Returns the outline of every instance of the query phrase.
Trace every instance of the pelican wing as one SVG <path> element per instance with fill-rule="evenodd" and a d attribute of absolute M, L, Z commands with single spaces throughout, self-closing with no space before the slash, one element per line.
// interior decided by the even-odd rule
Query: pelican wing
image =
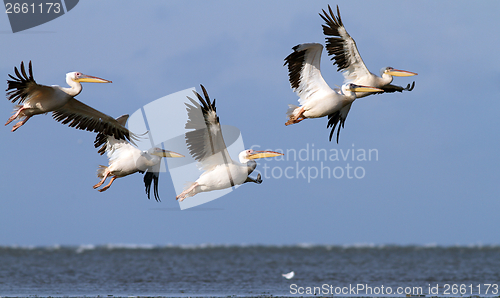
<path fill-rule="evenodd" d="M 109 151 L 110 148 L 107 147 L 109 143 L 109 141 L 116 140 L 114 137 L 111 137 L 105 133 L 99 132 L 96 137 L 96 138 L 94 142 L 95 148 L 96 148 L 102 145 L 102 146 L 98 151 L 99 154 L 102 155 L 107 151 Z M 115 119 L 118 123 L 124 127 L 129 117 L 128 113 L 123 115 Z M 112 144 L 109 145 L 112 146 Z"/>
<path fill-rule="evenodd" d="M 186 103 L 188 115 L 188 120 L 185 126 L 186 129 L 195 129 L 185 134 L 186 143 L 191 155 L 199 162 L 204 170 L 207 170 L 218 165 L 233 163 L 228 153 L 223 137 L 221 127 L 219 122 L 219 118 L 216 113 L 215 98 L 211 103 L 207 92 L 203 85 L 201 85 L 205 98 L 193 90 L 201 105 L 193 99 L 188 97 L 192 105 Z"/>
<path fill-rule="evenodd" d="M 140 156 L 141 150 L 137 148 L 130 143 L 126 140 L 122 139 L 117 139 L 112 135 L 110 135 L 100 132 L 99 131 L 94 142 L 96 148 L 102 144 L 102 147 L 98 151 L 99 154 L 102 155 L 106 153 L 109 160 L 109 165 L 119 160 L 125 156 Z M 128 113 L 115 119 L 120 125 L 124 126 L 129 117 Z"/>
<path fill-rule="evenodd" d="M 326 48 L 329 55 L 332 56 L 331 60 L 335 60 L 334 65 L 338 65 L 338 71 L 342 71 L 346 80 L 351 81 L 355 81 L 358 77 L 367 76 L 371 74 L 364 63 L 360 55 L 354 40 L 347 32 L 342 22 L 338 5 L 337 8 L 337 17 L 333 12 L 330 6 L 328 6 L 329 14 L 323 10 L 324 15 L 320 14 L 320 15 L 326 23 L 326 25 L 322 25 L 324 34 L 326 35 Z"/>
<path fill-rule="evenodd" d="M 55 90 L 51 87 L 37 84 L 33 77 L 32 64 L 30 60 L 28 67 L 28 75 L 25 68 L 24 63 L 25 62 L 21 62 L 20 68 L 14 67 L 15 74 L 16 76 L 9 74 L 9 77 L 13 80 L 7 80 L 7 97 L 11 102 L 21 104 L 30 99 L 35 97 L 44 98 L 50 98 Z"/>
<path fill-rule="evenodd" d="M 159 202 L 161 201 L 159 197 L 158 190 L 159 173 L 160 169 L 160 164 L 162 163 L 159 163 L 154 166 L 148 169 L 144 176 L 144 179 L 145 189 L 149 200 L 150 198 L 151 186 L 153 183 L 153 190 L 154 196 L 156 201 Z"/>
<path fill-rule="evenodd" d="M 132 156 L 132 158 L 140 156 L 141 150 L 135 147 L 125 140 L 117 140 L 112 136 L 108 136 L 106 144 L 106 151 L 109 162 L 110 165 L 115 162 L 122 160 L 124 158 L 128 158 Z"/>
<path fill-rule="evenodd" d="M 63 124 L 68 124 L 68 126 L 83 130 L 106 134 L 120 140 L 120 139 L 132 141 L 137 138 L 137 137 L 116 120 L 109 116 L 73 98 L 71 98 L 64 106 L 58 109 L 53 112 L 53 118 Z M 101 138 L 99 142 L 93 144 L 97 148 L 105 143 L 105 139 Z"/>
<path fill-rule="evenodd" d="M 334 92 L 328 85 L 323 78 L 321 74 L 320 67 L 321 54 L 323 47 L 321 44 L 315 43 L 305 43 L 293 47 L 293 52 L 285 58 L 285 62 L 284 65 L 288 65 L 289 75 L 289 80 L 292 88 L 300 97 L 299 101 L 301 105 L 304 105 L 310 97 L 319 93 L 327 92 L 329 93 Z"/>
<path fill-rule="evenodd" d="M 338 124 L 337 137 L 336 139 L 338 144 L 339 139 L 340 129 L 344 128 L 344 124 L 349 111 L 351 107 L 352 103 L 347 104 L 349 105 L 344 106 L 341 110 L 329 115 L 328 116 L 328 121 L 327 128 L 333 127 L 330 134 L 329 139 L 330 142 L 331 140 L 333 135 Z"/>

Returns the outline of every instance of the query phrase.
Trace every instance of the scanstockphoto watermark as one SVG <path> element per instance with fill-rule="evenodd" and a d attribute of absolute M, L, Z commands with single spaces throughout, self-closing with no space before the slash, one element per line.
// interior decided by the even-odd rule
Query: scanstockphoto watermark
<path fill-rule="evenodd" d="M 305 286 L 294 284 L 290 284 L 290 294 L 295 295 L 328 295 L 351 296 L 381 295 L 412 296 L 437 295 L 447 296 L 480 295 L 488 295 L 495 296 L 499 294 L 500 290 L 498 284 L 485 283 L 467 284 L 450 284 L 444 283 L 428 284 L 425 286 L 395 286 L 373 285 L 359 283 L 340 286 L 325 283 L 320 286 Z"/>
<path fill-rule="evenodd" d="M 296 284 L 290 284 L 290 294 L 295 295 L 336 295 L 347 296 L 370 295 L 398 295 L 419 296 L 424 294 L 424 287 L 412 287 L 408 286 L 404 287 L 402 286 L 394 287 L 381 285 L 373 286 L 366 284 L 350 284 L 346 286 L 337 286 L 329 284 L 323 284 L 320 286 L 300 286 Z"/>
<path fill-rule="evenodd" d="M 370 163 L 379 161 L 379 151 L 375 148 L 359 148 L 352 144 L 350 148 L 316 148 L 314 143 L 311 144 L 307 143 L 304 147 L 297 149 L 293 148 L 285 149 L 264 149 L 282 153 L 285 155 L 271 159 L 266 158 L 265 162 L 261 162 L 256 170 L 259 173 L 266 179 L 304 179 L 310 184 L 312 180 L 319 179 L 362 179 L 366 177 L 367 173 L 365 166 Z M 253 145 L 250 149 L 257 150 L 263 150 L 260 145 Z"/>

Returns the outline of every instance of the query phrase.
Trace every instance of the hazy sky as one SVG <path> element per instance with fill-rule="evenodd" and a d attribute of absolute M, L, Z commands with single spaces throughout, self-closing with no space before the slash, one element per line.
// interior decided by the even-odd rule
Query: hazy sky
<path fill-rule="evenodd" d="M 78 99 L 114 117 L 127 113 L 131 114 L 150 102 L 169 94 L 203 84 L 217 101 L 217 110 L 221 123 L 240 128 L 245 146 L 289 152 L 282 160 L 260 160 L 257 169 L 268 173 L 261 185 L 247 184 L 216 200 L 181 212 L 169 174 L 163 172 L 160 178 L 161 204 L 146 198 L 141 174 L 118 179 L 108 191 L 100 193 L 91 187 L 100 180 L 96 176 L 97 166 L 108 162 L 92 147 L 95 134 L 66 127 L 46 115 L 35 116 L 15 133 L 10 132 L 12 125 L 1 128 L 0 245 L 159 244 L 350 244 L 363 243 L 386 244 L 500 244 L 499 128 L 500 124 L 500 62 L 498 58 L 500 26 L 498 1 L 200 1 L 109 1 L 82 1 L 67 14 L 36 28 L 13 34 L 5 14 L 0 19 L 0 73 L 5 79 L 21 61 L 32 61 L 35 78 L 39 84 L 64 85 L 66 72 L 77 71 L 111 80 L 113 84 L 86 84 Z M 403 85 L 416 81 L 413 92 L 370 96 L 354 102 L 338 143 L 328 141 L 327 119 L 311 119 L 285 127 L 287 104 L 297 104 L 298 97 L 291 90 L 283 60 L 296 44 L 308 42 L 324 43 L 319 13 L 329 5 L 339 5 L 344 25 L 355 40 L 366 65 L 373 73 L 386 66 L 417 72 L 418 77 L 396 78 L 393 83 Z M 322 74 L 330 86 L 341 85 L 344 80 L 323 51 Z M 11 115 L 13 105 L 5 99 L 0 107 L 2 122 Z M 337 176 L 328 178 L 324 167 L 329 167 Z M 367 152 L 366 161 L 358 155 Z M 314 178 L 315 170 L 323 172 Z"/>

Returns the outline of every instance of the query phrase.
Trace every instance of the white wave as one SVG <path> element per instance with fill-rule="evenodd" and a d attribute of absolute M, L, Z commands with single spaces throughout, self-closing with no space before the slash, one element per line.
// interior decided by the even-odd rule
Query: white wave
<path fill-rule="evenodd" d="M 157 246 L 150 244 L 107 244 L 103 246 L 103 247 L 109 250 L 120 249 L 128 249 L 132 250 L 137 249 L 141 249 L 148 250 L 156 248 Z"/>
<path fill-rule="evenodd" d="M 466 248 L 493 249 L 500 248 L 500 244 L 484 244 L 480 242 L 477 243 L 465 244 L 443 245 L 435 243 L 419 244 L 405 244 L 407 245 L 391 244 L 359 243 L 345 244 L 316 244 L 308 243 L 286 244 L 250 244 L 246 243 L 238 244 L 216 244 L 212 243 L 190 244 L 171 244 L 173 243 L 159 245 L 155 244 L 123 244 L 119 243 L 99 244 L 65 245 L 57 244 L 45 246 L 27 245 L 0 245 L 0 249 L 8 249 L 31 250 L 39 249 L 50 250 L 59 250 L 68 249 L 73 250 L 79 253 L 90 250 L 103 249 L 109 250 L 118 249 L 143 250 L 171 248 L 174 249 L 183 249 L 190 250 L 220 248 L 265 248 L 288 249 L 294 248 L 307 249 L 324 249 L 328 250 L 341 249 L 381 249 L 404 248 L 424 249 L 445 248 Z"/>
<path fill-rule="evenodd" d="M 82 253 L 88 250 L 95 250 L 96 248 L 96 246 L 91 244 L 87 244 L 85 245 L 81 245 L 77 247 L 75 252 L 79 254 L 80 253 Z"/>
<path fill-rule="evenodd" d="M 359 248 L 357 249 L 366 248 L 374 248 L 377 246 L 373 243 L 356 243 L 352 244 L 346 244 L 342 245 L 342 248 Z"/>
<path fill-rule="evenodd" d="M 309 243 L 299 243 L 295 245 L 296 247 L 309 249 L 312 248 L 316 247 L 317 245 Z"/>
<path fill-rule="evenodd" d="M 55 245 L 43 247 L 47 250 L 53 251 L 54 250 L 59 250 L 63 247 L 62 246 L 58 244 L 53 244 Z"/>
<path fill-rule="evenodd" d="M 436 248 L 440 246 L 436 243 L 428 243 L 423 245 L 422 246 L 422 247 L 427 248 Z"/>
<path fill-rule="evenodd" d="M 16 245 L 0 245 L 0 248 L 3 249 L 11 249 L 28 250 L 33 250 L 37 248 L 36 246 L 32 245 L 18 245 L 14 244 Z"/>

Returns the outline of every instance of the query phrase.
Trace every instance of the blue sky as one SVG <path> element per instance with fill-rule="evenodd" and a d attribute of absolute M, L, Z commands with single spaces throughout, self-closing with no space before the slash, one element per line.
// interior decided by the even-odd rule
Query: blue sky
<path fill-rule="evenodd" d="M 499 130 L 500 61 L 498 55 L 500 30 L 499 1 L 464 2 L 451 1 L 156 1 L 82 1 L 70 12 L 48 23 L 12 35 L 6 14 L 0 18 L 0 73 L 6 78 L 21 61 L 32 61 L 35 78 L 39 84 L 64 85 L 66 72 L 77 71 L 111 80 L 113 84 L 86 84 L 78 99 L 112 116 L 130 113 L 163 96 L 203 84 L 217 101 L 217 110 L 221 123 L 240 128 L 246 148 L 256 145 L 262 149 L 303 150 L 376 150 L 379 158 L 368 161 L 303 160 L 290 156 L 284 160 L 261 160 L 257 169 L 279 172 L 287 168 L 362 167 L 364 178 L 305 178 L 299 174 L 264 179 L 261 185 L 245 185 L 218 199 L 197 208 L 180 211 L 169 173 L 162 173 L 160 180 L 161 204 L 146 198 L 141 174 L 118 179 L 108 191 L 99 194 L 94 188 L 97 166 L 108 161 L 93 148 L 94 134 L 66 127 L 44 115 L 36 116 L 13 134 L 10 126 L 1 128 L 0 245 L 66 245 L 123 243 L 146 244 L 294 244 L 298 243 L 335 244 L 373 243 L 378 244 L 500 244 Z M 319 11 L 339 4 L 344 25 L 355 40 L 366 65 L 374 73 L 387 66 L 418 72 L 416 77 L 395 79 L 394 84 L 405 85 L 415 79 L 417 87 L 411 92 L 370 96 L 354 102 L 340 137 L 340 143 L 328 142 L 327 119 L 308 120 L 285 128 L 287 104 L 296 104 L 298 98 L 290 88 L 283 60 L 295 45 L 306 42 L 324 42 Z M 343 78 L 323 52 L 322 73 L 329 86 L 342 85 Z M 11 115 L 12 104 L 5 99 L 0 109 L 4 122 Z"/>

